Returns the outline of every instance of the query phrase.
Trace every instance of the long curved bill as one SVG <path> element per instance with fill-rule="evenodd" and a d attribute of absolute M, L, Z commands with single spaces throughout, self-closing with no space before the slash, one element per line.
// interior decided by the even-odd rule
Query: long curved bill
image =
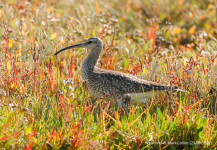
<path fill-rule="evenodd" d="M 66 47 L 56 52 L 55 55 L 59 54 L 59 53 L 68 49 L 77 48 L 81 47 L 85 47 L 86 43 L 82 43 L 78 44 Z"/>

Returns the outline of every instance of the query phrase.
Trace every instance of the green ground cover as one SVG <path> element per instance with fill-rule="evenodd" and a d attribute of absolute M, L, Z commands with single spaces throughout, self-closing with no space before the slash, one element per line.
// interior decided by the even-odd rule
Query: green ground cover
<path fill-rule="evenodd" d="M 97 1 L 90 0 L 72 1 L 45 1 L 41 0 L 35 1 L 1 0 L 0 5 L 0 126 L 0 147 L 7 149 L 132 149 L 216 149 L 217 145 L 217 34 L 217 1 L 211 0 L 179 0 L 175 1 L 163 0 L 113 0 L 109 1 L 105 0 Z M 187 91 L 183 93 L 162 94 L 157 98 L 148 100 L 145 104 L 128 105 L 130 112 L 128 117 L 124 115 L 108 102 L 102 99 L 93 100 L 84 89 L 80 71 L 82 63 L 90 51 L 83 49 L 71 50 L 62 53 L 57 57 L 53 56 L 56 51 L 66 46 L 78 43 L 95 36 L 100 37 L 105 45 L 98 66 L 105 69 L 121 71 L 135 75 L 141 78 L 170 85 L 171 83 Z"/>

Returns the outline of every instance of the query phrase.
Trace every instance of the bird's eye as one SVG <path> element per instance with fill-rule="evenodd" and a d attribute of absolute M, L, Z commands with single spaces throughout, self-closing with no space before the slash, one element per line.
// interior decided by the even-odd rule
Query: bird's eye
<path fill-rule="evenodd" d="M 93 41 L 88 41 L 87 44 L 91 44 L 92 42 Z"/>

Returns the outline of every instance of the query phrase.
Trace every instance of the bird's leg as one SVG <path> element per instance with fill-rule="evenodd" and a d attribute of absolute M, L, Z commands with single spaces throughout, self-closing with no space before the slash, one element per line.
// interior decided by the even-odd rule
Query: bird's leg
<path fill-rule="evenodd" d="M 124 100 L 123 95 L 121 99 L 118 99 L 118 106 L 122 111 L 123 109 L 125 113 L 128 117 L 128 112 L 127 108 L 124 103 Z"/>
<path fill-rule="evenodd" d="M 124 104 L 128 106 L 130 104 L 131 96 L 128 94 L 127 94 L 123 96 L 124 102 Z"/>

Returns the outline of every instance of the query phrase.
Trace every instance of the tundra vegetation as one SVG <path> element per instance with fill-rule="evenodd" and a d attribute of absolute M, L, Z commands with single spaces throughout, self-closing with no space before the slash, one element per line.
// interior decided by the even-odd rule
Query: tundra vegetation
<path fill-rule="evenodd" d="M 137 149 L 216 149 L 217 145 L 217 34 L 217 1 L 211 0 L 178 0 L 174 1 L 166 0 L 82 0 L 78 1 L 60 0 L 47 1 L 41 0 L 0 0 L 0 7 L 0 129 L 0 147 L 10 149 Z M 108 102 L 103 99 L 95 99 L 89 96 L 84 87 L 80 71 L 82 62 L 89 53 L 88 49 L 80 49 L 65 51 L 56 57 L 53 53 L 64 47 L 82 42 L 90 37 L 100 37 L 105 45 L 98 66 L 105 69 L 120 71 L 134 75 L 144 79 L 175 86 L 185 90 L 185 93 L 174 93 L 169 92 L 148 100 L 143 104 L 128 104 L 129 113 L 128 117 L 115 107 L 113 102 Z"/>

